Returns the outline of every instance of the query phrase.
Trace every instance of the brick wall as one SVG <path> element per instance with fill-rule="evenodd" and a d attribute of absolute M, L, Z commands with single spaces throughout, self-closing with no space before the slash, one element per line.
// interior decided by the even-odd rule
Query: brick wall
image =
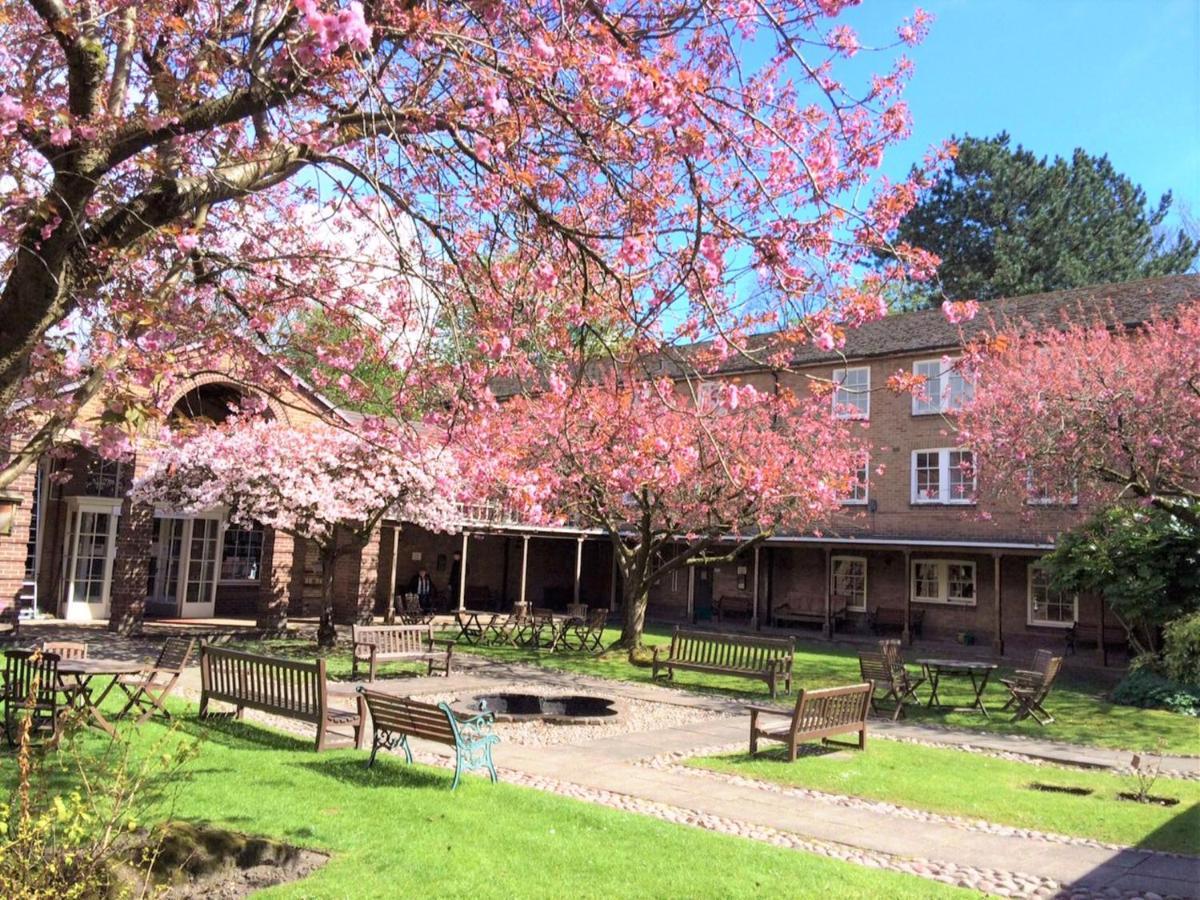
<path fill-rule="evenodd" d="M 12 526 L 10 534 L 0 535 L 0 611 L 18 603 L 25 575 L 25 565 L 36 475 L 33 469 L 27 469 L 7 488 L 0 492 L 0 502 L 15 502 L 12 512 Z"/>

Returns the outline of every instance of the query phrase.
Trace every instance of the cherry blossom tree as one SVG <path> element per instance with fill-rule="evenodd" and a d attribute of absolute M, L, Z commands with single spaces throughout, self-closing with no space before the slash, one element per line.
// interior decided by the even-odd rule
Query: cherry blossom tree
<path fill-rule="evenodd" d="M 1057 328 L 1013 327 L 970 343 L 966 363 L 978 378 L 975 400 L 959 417 L 963 441 L 976 450 L 980 483 L 1028 497 L 1032 489 L 1041 499 L 1104 504 L 1131 499 L 1167 510 L 1194 527 L 1200 525 L 1200 330 L 1200 303 L 1193 303 L 1134 327 L 1113 326 L 1115 314 L 1082 316 Z"/>
<path fill-rule="evenodd" d="M 224 507 L 232 523 L 244 525 L 258 523 L 317 545 L 321 565 L 322 609 L 318 639 L 320 646 L 332 646 L 337 639 L 333 619 L 334 568 L 340 555 L 360 552 L 385 516 L 433 530 L 446 530 L 456 518 L 459 481 L 451 453 L 424 434 L 373 433 L 361 436 L 319 422 L 303 427 L 286 427 L 261 418 L 235 420 L 189 434 L 176 434 L 160 448 L 146 474 L 133 486 L 134 500 L 164 504 L 177 511 L 191 514 Z"/>
<path fill-rule="evenodd" d="M 909 114 L 900 96 L 912 66 L 893 48 L 920 41 L 930 18 L 918 9 L 880 42 L 879 72 L 846 62 L 874 40 L 833 21 L 849 0 L 715 0 L 701 5 L 662 0 L 570 0 L 552 5 L 515 0 L 420 4 L 404 0 L 266 0 L 223 2 L 0 0 L 0 442 L 29 448 L 2 462 L 0 488 L 63 434 L 89 402 L 105 409 L 94 439 L 105 454 L 125 451 L 128 436 L 156 412 L 146 397 L 199 335 L 222 354 L 263 360 L 251 381 L 273 391 L 281 376 L 270 367 L 282 349 L 313 358 L 315 370 L 352 396 L 355 373 L 395 359 L 397 337 L 436 308 L 445 331 L 397 363 L 419 377 L 395 392 L 396 419 L 406 419 L 417 405 L 449 411 L 460 396 L 476 401 L 493 374 L 530 376 L 550 360 L 567 360 L 584 337 L 620 335 L 622 351 L 640 352 L 715 334 L 728 353 L 755 354 L 745 335 L 763 325 L 834 348 L 846 327 L 883 314 L 890 283 L 930 272 L 930 258 L 907 247 L 889 248 L 893 263 L 862 278 L 863 264 L 912 204 L 941 153 L 900 184 L 874 178 L 886 150 L 909 133 Z M 314 207 L 371 227 L 383 252 L 349 251 L 310 221 Z M 374 263 L 389 270 L 386 278 L 362 277 Z M 352 327 L 355 340 L 331 342 Z"/>
<path fill-rule="evenodd" d="M 610 539 L 623 580 L 623 630 L 617 645 L 632 650 L 641 645 L 649 589 L 656 581 L 686 566 L 732 560 L 780 529 L 805 530 L 819 525 L 855 487 L 855 473 L 865 462 L 865 446 L 847 421 L 831 417 L 828 394 L 799 398 L 788 392 L 764 393 L 749 385 L 628 377 L 622 380 L 610 375 L 574 388 L 553 379 L 547 391 L 506 401 L 501 414 L 487 419 L 495 430 L 475 437 L 493 453 L 471 455 L 473 468 L 486 470 L 504 500 L 533 521 L 566 523 L 602 530 Z"/>

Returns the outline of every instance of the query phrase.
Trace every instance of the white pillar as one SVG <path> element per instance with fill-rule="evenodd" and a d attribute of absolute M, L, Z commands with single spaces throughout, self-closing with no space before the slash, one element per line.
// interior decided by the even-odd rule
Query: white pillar
<path fill-rule="evenodd" d="M 469 533 L 464 529 L 463 533 L 461 554 L 458 605 L 460 611 L 465 608 L 465 592 L 467 577 L 467 566 L 468 544 Z"/>
<path fill-rule="evenodd" d="M 523 536 L 522 555 L 520 581 L 519 601 L 523 606 L 526 602 L 527 572 L 527 568 L 529 544 L 529 535 Z"/>
<path fill-rule="evenodd" d="M 581 581 L 582 553 L 584 538 L 580 536 L 577 541 L 574 576 L 574 604 L 579 605 L 581 596 Z"/>
<path fill-rule="evenodd" d="M 385 611 L 385 619 L 390 620 L 394 611 L 396 579 L 398 559 L 399 536 L 400 528 L 398 524 L 393 527 L 393 536 L 391 562 L 386 598 L 387 604 Z"/>
<path fill-rule="evenodd" d="M 751 627 L 757 629 L 759 596 L 759 581 L 760 571 L 759 567 L 760 555 L 760 548 L 757 544 L 754 549 L 753 579 Z"/>

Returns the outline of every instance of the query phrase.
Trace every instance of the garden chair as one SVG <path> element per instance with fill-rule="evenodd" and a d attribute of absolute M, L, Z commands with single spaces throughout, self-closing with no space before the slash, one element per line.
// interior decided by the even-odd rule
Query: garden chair
<path fill-rule="evenodd" d="M 1033 669 L 1016 671 L 1012 678 L 999 680 L 1010 692 L 1010 697 L 1003 710 L 1016 709 L 1012 721 L 1016 722 L 1031 716 L 1040 725 L 1045 726 L 1053 722 L 1054 718 L 1044 707 L 1044 701 L 1049 694 L 1061 668 L 1063 657 L 1054 657 L 1050 651 L 1040 650 L 1035 654 Z"/>
<path fill-rule="evenodd" d="M 891 717 L 894 722 L 904 714 L 904 703 L 906 698 L 917 699 L 913 691 L 916 687 L 907 683 L 905 677 L 896 670 L 890 660 L 881 652 L 864 651 L 859 653 L 860 672 L 863 681 L 874 685 L 870 702 L 872 711 L 880 715 L 878 700 L 891 700 L 894 704 Z"/>
<path fill-rule="evenodd" d="M 83 659 L 88 659 L 88 644 L 79 642 L 55 641 L 44 641 L 41 646 L 42 652 L 56 654 L 60 660 Z"/>
<path fill-rule="evenodd" d="M 31 719 L 30 732 L 49 730 L 52 741 L 59 736 L 60 718 L 69 708 L 71 697 L 67 690 L 67 704 L 60 704 L 60 695 L 65 692 L 59 682 L 58 669 L 59 658 L 56 654 L 35 650 L 11 650 L 5 652 L 4 682 L 0 692 L 0 701 L 3 705 L 5 739 L 11 748 L 17 745 L 18 717 L 23 710 L 27 710 Z"/>
<path fill-rule="evenodd" d="M 559 644 L 562 632 L 553 610 L 542 608 L 533 608 L 527 631 L 526 646 L 536 649 L 546 648 L 553 652 Z"/>
<path fill-rule="evenodd" d="M 164 705 L 165 698 L 170 694 L 192 655 L 196 642 L 195 638 L 172 637 L 167 639 L 154 665 L 135 675 L 119 677 L 118 683 L 129 699 L 115 718 L 121 719 L 135 707 L 141 711 L 137 724 L 141 724 L 157 710 L 169 719 L 171 715 Z"/>
<path fill-rule="evenodd" d="M 589 609 L 585 620 L 570 622 L 561 634 L 560 642 L 566 649 L 582 651 L 596 651 L 600 649 L 603 641 L 603 633 L 607 623 L 609 609 L 602 607 L 598 607 Z"/>
<path fill-rule="evenodd" d="M 900 640 L 880 640 L 879 644 L 881 653 L 887 661 L 893 673 L 893 677 L 902 700 L 911 700 L 919 705 L 920 699 L 916 693 L 916 689 L 926 682 L 925 675 L 914 675 L 904 662 Z"/>

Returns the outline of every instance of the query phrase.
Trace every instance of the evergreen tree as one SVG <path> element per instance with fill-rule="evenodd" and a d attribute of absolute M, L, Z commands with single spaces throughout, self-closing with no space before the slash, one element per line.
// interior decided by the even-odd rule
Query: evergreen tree
<path fill-rule="evenodd" d="M 894 238 L 936 254 L 942 259 L 939 276 L 941 294 L 951 299 L 990 299 L 1185 272 L 1196 262 L 1200 244 L 1182 231 L 1172 234 L 1162 225 L 1173 201 L 1169 192 L 1151 207 L 1143 190 L 1114 168 L 1108 158 L 1076 149 L 1070 160 L 1040 158 L 1019 145 L 1012 150 L 1008 133 L 987 139 L 967 137 L 957 141 L 958 153 L 951 170 L 901 221 Z"/>

